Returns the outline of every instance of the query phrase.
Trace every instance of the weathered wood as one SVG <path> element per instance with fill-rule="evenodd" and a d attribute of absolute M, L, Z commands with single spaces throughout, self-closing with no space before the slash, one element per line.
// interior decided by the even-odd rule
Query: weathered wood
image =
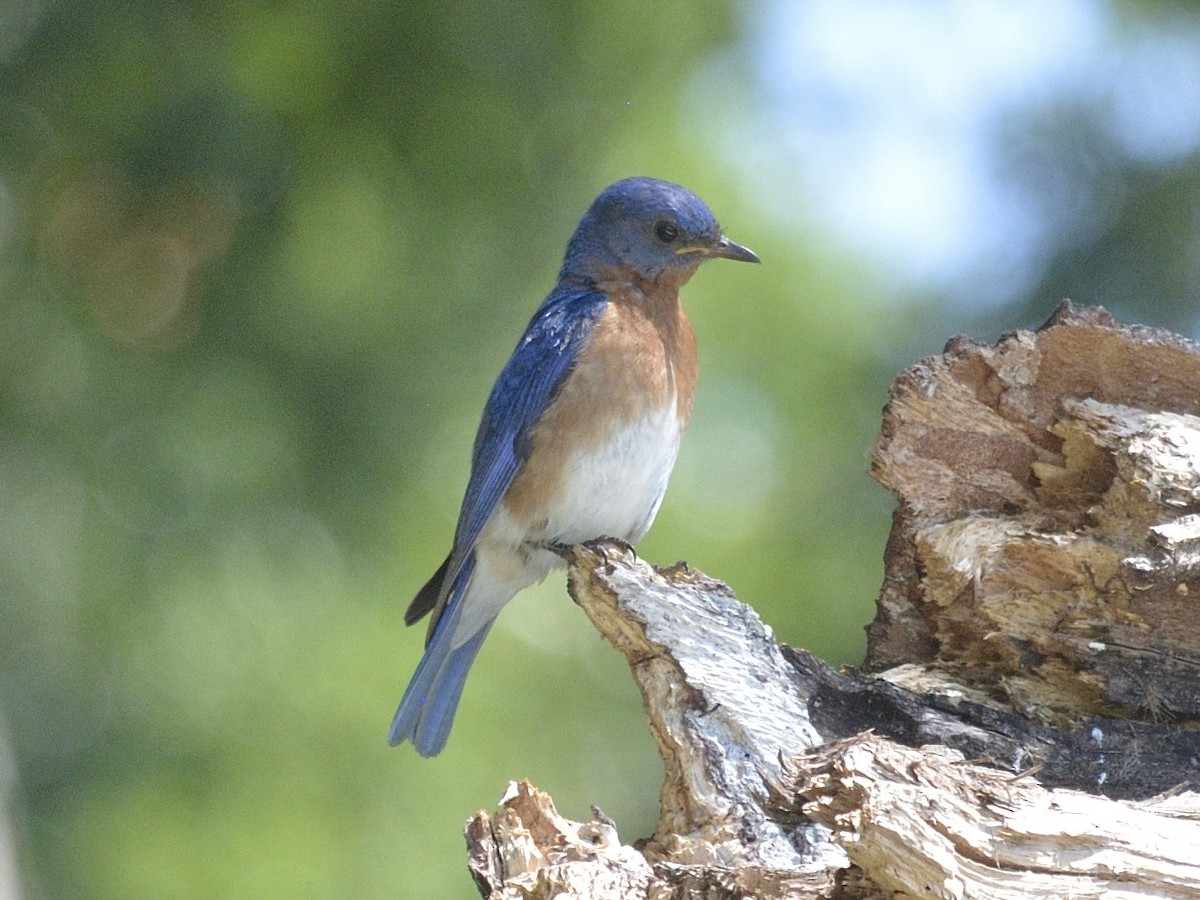
<path fill-rule="evenodd" d="M 873 474 L 896 493 L 900 503 L 886 557 L 886 578 L 876 620 L 869 629 L 868 669 L 881 670 L 900 663 L 919 663 L 959 684 L 972 685 L 1036 718 L 1067 725 L 1096 712 L 1144 721 L 1195 722 L 1200 713 L 1200 474 L 1200 347 L 1176 336 L 1146 328 L 1119 326 L 1104 310 L 1079 310 L 1065 303 L 1040 331 L 1008 334 L 992 347 L 955 338 L 942 356 L 924 360 L 900 376 L 893 387 L 873 465 Z"/>
<path fill-rule="evenodd" d="M 770 630 L 723 585 L 681 566 L 658 571 L 613 544 L 575 547 L 568 572 L 571 594 L 605 637 L 626 655 L 666 768 L 655 834 L 629 848 L 602 813 L 584 825 L 561 818 L 548 798 L 526 785 L 511 787 L 500 812 L 475 816 L 468 829 L 472 871 L 484 895 L 492 897 L 1164 897 L 1200 896 L 1200 678 L 1200 408 L 1200 353 L 1194 345 L 1163 332 L 1118 326 L 1105 312 L 1063 306 L 1040 332 L 1006 335 L 993 347 L 960 340 L 901 375 L 893 388 L 872 470 L 900 499 L 886 553 L 886 578 L 870 640 L 871 675 L 835 671 L 808 653 L 777 645 Z"/>
<path fill-rule="evenodd" d="M 611 822 L 572 823 L 557 815 L 549 799 L 527 786 L 512 788 L 496 816 L 479 813 L 467 829 L 473 870 L 486 896 L 494 898 L 575 897 L 887 897 L 895 890 L 918 896 L 1186 896 L 1200 885 L 1200 796 L 1188 791 L 1134 803 L 1047 786 L 1073 782 L 1096 789 L 1106 771 L 1127 785 L 1142 767 L 1168 783 L 1178 771 L 1196 772 L 1200 743 L 1197 733 L 1096 719 L 1082 732 L 1065 732 L 937 685 L 936 692 L 920 695 L 883 679 L 838 672 L 809 654 L 775 644 L 768 629 L 721 584 L 678 567 L 660 572 L 616 547 L 577 547 L 571 564 L 571 592 L 596 624 L 627 655 L 666 763 L 661 819 L 653 836 L 634 847 L 621 845 Z"/>
<path fill-rule="evenodd" d="M 907 895 L 1021 900 L 1025 898 L 1195 898 L 1200 887 L 1200 797 L 1193 793 L 1178 797 L 1164 796 L 1138 803 L 1113 801 L 1073 791 L 1047 790 L 1030 777 L 1015 778 L 989 768 L 963 763 L 960 753 L 940 747 L 908 748 L 872 736 L 828 746 L 796 764 L 803 811 L 832 828 L 853 862 L 879 885 Z"/>
<path fill-rule="evenodd" d="M 1166 724 L 1128 722 L 1099 716 L 1090 717 L 1078 729 L 1062 729 L 1000 707 L 982 692 L 948 682 L 944 676 L 932 680 L 923 666 L 901 666 L 878 677 L 834 671 L 810 654 L 785 647 L 784 651 L 811 692 L 811 722 L 830 741 L 870 731 L 913 748 L 936 744 L 959 751 L 966 759 L 985 760 L 994 767 L 1015 774 L 1034 772 L 1043 786 L 1072 788 L 1121 799 L 1142 799 L 1188 784 L 1200 787 L 1200 733 Z"/>
<path fill-rule="evenodd" d="M 547 798 L 535 811 L 523 798 L 530 788 L 517 789 L 494 818 L 479 813 L 468 828 L 473 872 L 492 898 L 555 896 L 549 886 L 582 897 L 833 896 L 838 875 L 849 863 L 844 850 L 829 839 L 829 829 L 801 815 L 778 815 L 773 805 L 788 781 L 786 758 L 827 741 L 809 722 L 812 683 L 802 680 L 767 626 L 724 585 L 681 566 L 658 571 L 613 543 L 574 547 L 569 568 L 570 592 L 605 637 L 624 654 L 641 692 L 665 768 L 658 827 L 637 849 L 646 864 L 644 887 L 625 893 L 628 863 L 604 853 L 593 854 L 595 882 L 579 892 L 577 866 L 557 874 L 535 864 L 536 883 L 522 861 L 554 858 L 575 861 L 579 854 L 578 823 L 548 827 L 536 823 L 558 821 Z M 555 840 L 536 853 L 524 847 L 526 834 L 552 834 Z M 536 886 L 516 895 L 506 890 L 532 883 Z M 523 822 L 519 829 L 508 825 L 515 812 Z"/>
<path fill-rule="evenodd" d="M 783 753 L 820 745 L 825 739 L 810 725 L 808 685 L 793 680 L 793 672 L 769 628 L 723 584 L 681 566 L 658 571 L 631 555 L 604 545 L 574 548 L 569 575 L 570 591 L 600 632 L 625 655 L 644 700 L 652 732 L 665 765 L 659 824 L 644 848 L 649 855 L 681 863 L 759 865 L 799 869 L 811 863 L 810 836 L 779 825 L 748 797 L 767 797 L 769 783 L 782 777 Z M 745 834 L 756 836 L 748 846 Z"/>
<path fill-rule="evenodd" d="M 550 797 L 526 782 L 512 782 L 501 799 L 502 809 L 492 816 L 479 812 L 467 825 L 470 870 L 485 896 L 493 898 L 549 898 L 565 894 L 580 897 L 644 897 L 653 871 L 640 852 L 619 844 L 615 827 L 597 812 L 594 821 L 587 823 L 574 822 L 559 815 Z"/>

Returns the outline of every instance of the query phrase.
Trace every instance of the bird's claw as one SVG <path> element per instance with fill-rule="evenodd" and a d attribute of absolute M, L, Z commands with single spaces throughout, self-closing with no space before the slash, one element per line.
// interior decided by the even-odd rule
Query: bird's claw
<path fill-rule="evenodd" d="M 537 542 L 536 546 L 569 561 L 572 552 L 576 546 L 582 546 L 599 554 L 607 560 L 614 547 L 626 555 L 637 555 L 634 547 L 627 541 L 621 538 L 606 536 L 602 536 L 576 544 L 548 540 Z"/>
<path fill-rule="evenodd" d="M 631 556 L 636 556 L 634 546 L 624 539 L 610 536 L 602 536 L 585 542 L 584 546 L 598 553 L 607 561 L 613 547 L 625 554 Z"/>

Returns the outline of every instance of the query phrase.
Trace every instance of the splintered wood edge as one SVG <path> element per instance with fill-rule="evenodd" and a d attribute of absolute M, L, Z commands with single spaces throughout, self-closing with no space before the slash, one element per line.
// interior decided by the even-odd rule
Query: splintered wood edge
<path fill-rule="evenodd" d="M 496 813 L 479 812 L 468 823 L 466 831 L 470 869 L 482 894 L 493 900 L 543 900 L 572 897 L 594 900 L 626 900 L 645 897 L 704 898 L 732 893 L 768 900 L 804 897 L 833 897 L 834 881 L 832 871 L 803 872 L 759 866 L 698 866 L 660 860 L 652 863 L 636 849 L 618 842 L 615 826 L 596 811 L 592 822 L 578 823 L 559 815 L 551 798 L 526 781 L 510 782 Z"/>
<path fill-rule="evenodd" d="M 888 890 L 911 896 L 983 896 L 1000 899 L 1077 897 L 1194 897 L 1200 888 L 1200 866 L 1194 854 L 1200 843 L 1200 795 L 1186 791 L 1137 802 L 1108 800 L 1073 791 L 1044 789 L 1031 778 L 1013 776 L 965 761 L 959 753 L 941 747 L 907 748 L 872 735 L 861 735 L 789 760 L 773 800 L 824 825 L 849 855 L 849 862 L 809 871 L 767 866 L 690 865 L 651 859 L 619 841 L 614 824 L 601 817 L 580 824 L 560 815 L 549 797 L 526 782 L 510 784 L 497 812 L 476 814 L 466 828 L 472 873 L 485 896 L 499 900 L 568 897 L 614 900 L 635 897 L 703 898 L 718 890 L 761 899 L 886 897 Z"/>
<path fill-rule="evenodd" d="M 493 815 L 480 811 L 467 823 L 468 863 L 473 877 L 485 896 L 552 897 L 566 890 L 569 896 L 608 898 L 642 897 L 653 873 L 645 858 L 631 847 L 620 845 L 614 825 L 598 818 L 582 824 L 559 815 L 551 797 L 524 780 L 509 783 L 499 808 Z"/>
<path fill-rule="evenodd" d="M 679 565 L 659 571 L 613 544 L 593 544 L 574 548 L 570 561 L 568 589 L 598 629 L 626 658 L 642 696 L 649 723 L 665 767 L 659 825 L 649 844 L 650 851 L 677 862 L 740 865 L 800 866 L 812 843 L 822 844 L 822 835 L 797 835 L 771 820 L 756 799 L 767 795 L 766 782 L 779 777 L 781 757 L 824 742 L 808 720 L 808 701 L 768 626 L 725 585 Z M 751 845 L 742 837 L 748 832 L 757 836 Z"/>
<path fill-rule="evenodd" d="M 1045 789 L 1035 781 L 963 761 L 961 753 L 941 747 L 908 748 L 870 735 L 830 745 L 794 762 L 789 777 L 804 811 L 833 830 L 854 863 L 880 885 L 905 894 L 945 896 L 984 896 L 1001 900 L 1037 897 L 1194 897 L 1200 886 L 1200 867 L 1195 848 L 1200 845 L 1200 796 L 1190 791 L 1140 802 L 1110 800 L 1075 791 Z"/>
<path fill-rule="evenodd" d="M 1191 598 L 1200 588 L 1200 493 L 1196 487 L 1200 454 L 1200 345 L 1163 331 L 1117 324 L 1106 311 L 1062 305 L 1043 329 L 1008 333 L 992 344 L 952 339 L 944 354 L 921 361 L 896 377 L 873 461 L 873 473 L 900 501 L 885 557 L 885 583 L 869 633 L 867 667 L 874 671 L 911 663 L 941 669 L 1031 717 L 1066 727 L 1095 714 L 1147 722 L 1200 720 L 1200 702 L 1190 687 L 1200 675 L 1200 609 Z"/>

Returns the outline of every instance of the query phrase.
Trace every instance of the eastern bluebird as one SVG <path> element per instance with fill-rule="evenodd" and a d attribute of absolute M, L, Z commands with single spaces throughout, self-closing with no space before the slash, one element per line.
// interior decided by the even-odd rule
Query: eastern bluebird
<path fill-rule="evenodd" d="M 472 468 L 449 556 L 415 597 L 404 618 L 410 625 L 433 610 L 426 649 L 393 719 L 389 740 L 393 746 L 410 739 L 421 756 L 435 756 L 445 745 L 469 668 L 503 605 L 522 589 L 541 580 L 563 561 L 554 551 L 602 536 L 635 543 L 646 534 L 660 506 L 692 406 L 698 366 L 694 332 L 679 302 L 678 292 L 706 259 L 717 257 L 758 263 L 757 255 L 725 237 L 707 205 L 684 187 L 641 176 L 622 180 L 603 190 L 583 216 L 567 246 L 557 285 L 541 304 L 491 391 L 474 444 Z"/>

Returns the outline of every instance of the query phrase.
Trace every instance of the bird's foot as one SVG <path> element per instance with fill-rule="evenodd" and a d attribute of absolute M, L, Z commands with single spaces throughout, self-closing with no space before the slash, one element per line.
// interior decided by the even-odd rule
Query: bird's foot
<path fill-rule="evenodd" d="M 636 552 L 632 544 L 621 538 L 609 536 L 601 536 L 584 542 L 582 545 L 598 553 L 607 559 L 614 548 L 627 555 L 636 556 Z"/>
<path fill-rule="evenodd" d="M 572 552 L 576 546 L 583 546 L 607 558 L 614 549 L 629 555 L 636 555 L 634 548 L 629 542 L 621 538 L 606 536 L 600 536 L 575 544 L 549 540 L 536 542 L 533 546 L 552 553 L 568 561 Z"/>
<path fill-rule="evenodd" d="M 535 544 L 539 549 L 543 549 L 556 555 L 565 560 L 569 560 L 570 555 L 575 545 L 567 543 L 552 541 L 542 541 Z"/>

